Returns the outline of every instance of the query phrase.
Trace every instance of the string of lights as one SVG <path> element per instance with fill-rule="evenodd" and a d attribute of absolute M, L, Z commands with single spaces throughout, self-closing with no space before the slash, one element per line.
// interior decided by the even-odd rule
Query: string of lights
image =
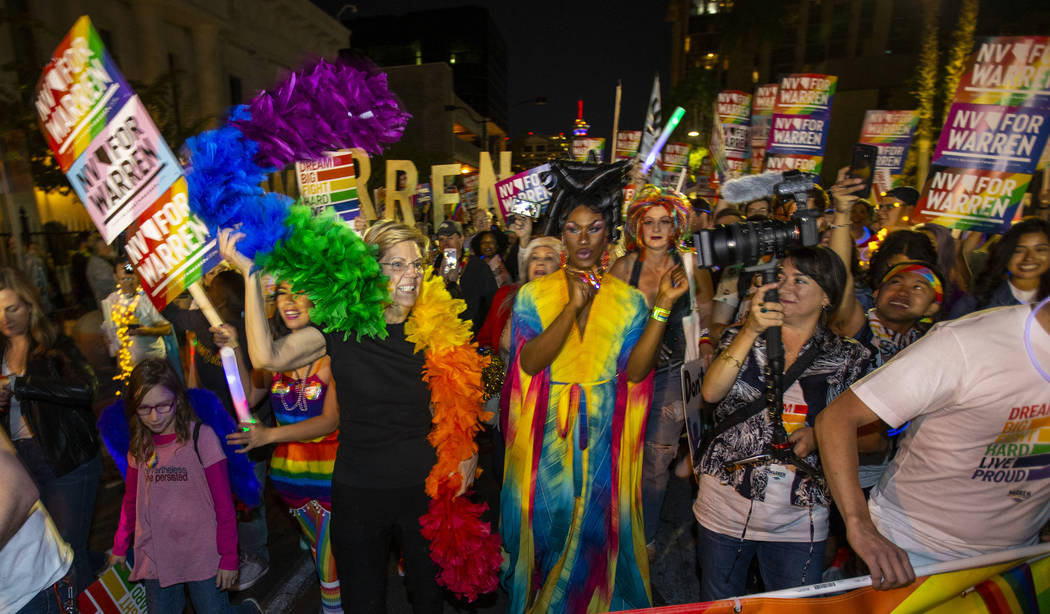
<path fill-rule="evenodd" d="M 111 307 L 110 317 L 116 328 L 116 335 L 120 345 L 117 355 L 118 371 L 113 380 L 119 383 L 117 394 L 119 396 L 123 387 L 127 382 L 134 367 L 131 350 L 132 338 L 129 331 L 129 326 L 138 322 L 135 313 L 143 293 L 140 289 L 128 303 L 125 296 L 118 286 L 118 299 Z"/>

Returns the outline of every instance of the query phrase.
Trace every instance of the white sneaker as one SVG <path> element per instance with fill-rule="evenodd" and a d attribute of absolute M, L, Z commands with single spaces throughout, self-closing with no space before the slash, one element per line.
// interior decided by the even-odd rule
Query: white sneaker
<path fill-rule="evenodd" d="M 269 570 L 269 566 L 265 563 L 253 557 L 242 554 L 240 558 L 239 565 L 238 583 L 230 589 L 235 592 L 246 590 L 251 587 L 261 579 Z"/>

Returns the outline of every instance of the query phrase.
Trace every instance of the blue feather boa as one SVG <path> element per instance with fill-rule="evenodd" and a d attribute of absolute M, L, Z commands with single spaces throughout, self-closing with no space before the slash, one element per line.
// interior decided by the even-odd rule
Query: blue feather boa
<path fill-rule="evenodd" d="M 226 455 L 228 472 L 232 490 L 237 499 L 249 507 L 258 506 L 261 500 L 262 487 L 255 475 L 252 463 L 245 454 L 236 453 L 238 447 L 227 443 L 226 436 L 236 430 L 237 424 L 227 412 L 218 397 L 210 391 L 201 389 L 188 389 L 187 394 L 191 406 L 200 421 L 214 430 L 220 441 Z M 126 479 L 127 467 L 127 456 L 130 444 L 130 430 L 125 414 L 123 400 L 118 400 L 103 410 L 98 421 L 99 430 L 108 451 L 115 462 L 122 476 Z"/>
<path fill-rule="evenodd" d="M 293 200 L 285 195 L 266 191 L 260 186 L 275 169 L 259 166 L 253 161 L 259 147 L 230 122 L 217 129 L 204 132 L 188 139 L 185 146 L 189 156 L 189 165 L 185 170 L 189 189 L 191 209 L 207 224 L 213 236 L 218 236 L 219 229 L 239 224 L 239 230 L 246 235 L 238 244 L 238 250 L 253 260 L 257 252 L 269 252 L 278 240 L 287 239 L 291 231 L 284 223 Z M 232 110 L 229 122 L 249 120 L 250 115 L 245 106 L 241 105 Z"/>

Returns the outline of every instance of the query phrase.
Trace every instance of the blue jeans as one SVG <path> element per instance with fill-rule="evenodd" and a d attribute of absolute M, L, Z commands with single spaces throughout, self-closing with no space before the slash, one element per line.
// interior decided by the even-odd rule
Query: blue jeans
<path fill-rule="evenodd" d="M 30 438 L 14 441 L 19 457 L 38 486 L 41 500 L 55 524 L 62 538 L 69 543 L 74 553 L 74 562 L 69 574 L 78 593 L 96 580 L 88 556 L 88 539 L 93 517 L 96 496 L 102 471 L 101 457 L 97 455 L 67 474 L 56 477 L 48 464 L 38 443 Z"/>
<path fill-rule="evenodd" d="M 685 417 L 681 389 L 681 371 L 676 367 L 667 372 L 658 372 L 654 377 L 654 393 L 647 422 L 643 456 L 642 478 L 643 517 L 646 544 L 654 542 L 660 523 L 661 511 L 669 479 L 671 468 L 685 424 Z"/>
<path fill-rule="evenodd" d="M 17 614 L 64 614 L 64 610 L 59 603 L 59 597 L 55 591 L 56 586 L 52 585 L 47 587 L 41 591 L 29 602 L 18 611 Z"/>
<path fill-rule="evenodd" d="M 779 590 L 819 582 L 822 576 L 825 541 L 813 542 L 771 542 L 744 540 L 713 532 L 698 524 L 699 537 L 697 544 L 698 561 L 701 569 L 700 601 L 711 601 L 744 595 L 746 591 L 747 572 L 753 558 L 757 555 L 761 575 L 766 591 Z"/>
<path fill-rule="evenodd" d="M 219 590 L 216 586 L 216 577 L 204 580 L 177 584 L 161 588 L 157 579 L 149 579 L 140 581 L 145 588 L 149 614 L 182 614 L 186 602 L 185 593 L 187 588 L 196 614 L 257 614 L 258 610 L 250 602 L 231 606 L 227 592 Z"/>

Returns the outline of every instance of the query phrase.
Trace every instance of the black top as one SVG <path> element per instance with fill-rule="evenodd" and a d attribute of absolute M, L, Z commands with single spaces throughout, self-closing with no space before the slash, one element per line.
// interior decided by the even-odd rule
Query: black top
<path fill-rule="evenodd" d="M 684 362 L 686 346 L 686 340 L 682 322 L 683 318 L 689 315 L 690 307 L 690 300 L 687 293 L 680 296 L 672 306 L 671 313 L 667 320 L 656 370 L 659 371 L 678 367 Z M 629 281 L 630 285 L 637 288 L 642 270 L 642 261 L 636 256 Z M 682 264 L 680 256 L 674 254 L 674 261 L 678 264 Z"/>
<path fill-rule="evenodd" d="M 426 438 L 431 428 L 430 391 L 422 379 L 424 352 L 414 353 L 414 345 L 405 340 L 404 323 L 387 325 L 388 337 L 384 339 L 363 337 L 358 342 L 353 335 L 344 342 L 342 333 L 326 333 L 326 342 L 340 407 L 340 442 L 332 480 L 346 486 L 379 489 L 401 488 L 422 485 L 436 461 L 435 451 Z"/>
<path fill-rule="evenodd" d="M 454 298 L 462 298 L 466 303 L 466 308 L 458 317 L 471 322 L 472 333 L 476 334 L 482 326 L 490 308 L 495 294 L 498 289 L 498 284 L 489 266 L 481 259 L 475 256 L 469 256 L 460 276 L 458 283 L 446 283 L 446 287 Z M 440 255 L 437 259 L 434 266 L 435 274 L 439 274 L 443 269 L 444 256 Z"/>

